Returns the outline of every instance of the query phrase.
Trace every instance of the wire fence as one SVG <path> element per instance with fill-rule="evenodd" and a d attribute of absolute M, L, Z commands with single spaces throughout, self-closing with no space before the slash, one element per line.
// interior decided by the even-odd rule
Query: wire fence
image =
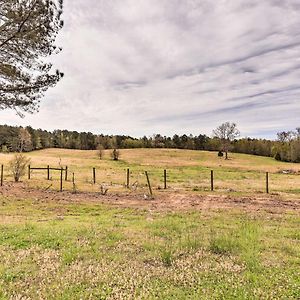
<path fill-rule="evenodd" d="M 118 191 L 126 189 L 135 190 L 146 190 L 151 194 L 156 190 L 181 190 L 197 192 L 216 191 L 222 192 L 269 193 L 279 193 L 279 192 L 296 194 L 300 194 L 300 181 L 298 173 L 292 174 L 274 173 L 258 171 L 226 169 L 219 168 L 214 170 L 209 168 L 194 169 L 181 167 L 167 169 L 139 166 L 110 169 L 99 168 L 91 166 L 86 167 L 76 166 L 33 166 L 29 165 L 27 171 L 27 176 L 25 175 L 22 180 L 27 182 L 34 187 L 52 189 L 61 191 L 65 190 L 70 191 L 97 191 L 104 186 L 108 189 Z M 13 181 L 13 177 L 10 173 L 8 166 L 1 164 L 0 185 L 3 186 L 8 181 Z"/>

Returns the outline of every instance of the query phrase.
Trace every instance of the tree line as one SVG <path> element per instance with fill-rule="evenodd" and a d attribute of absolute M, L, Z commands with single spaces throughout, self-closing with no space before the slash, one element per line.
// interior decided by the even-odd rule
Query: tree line
<path fill-rule="evenodd" d="M 285 131 L 278 133 L 278 138 L 274 141 L 265 139 L 247 138 L 234 139 L 226 142 L 225 148 L 221 138 L 217 136 L 211 137 L 204 134 L 195 135 L 179 135 L 175 134 L 172 138 L 158 134 L 148 137 L 134 138 L 130 136 L 122 135 L 112 135 L 94 134 L 90 132 L 82 132 L 63 130 L 48 131 L 40 129 L 34 129 L 30 126 L 22 127 L 4 125 L 0 125 L 0 151 L 5 152 L 26 152 L 48 148 L 59 148 L 89 150 L 104 149 L 154 148 L 171 148 L 196 150 L 219 151 L 224 152 L 228 150 L 232 152 L 273 157 L 278 160 L 292 162 L 300 162 L 300 130 L 299 128 L 294 131 Z"/>

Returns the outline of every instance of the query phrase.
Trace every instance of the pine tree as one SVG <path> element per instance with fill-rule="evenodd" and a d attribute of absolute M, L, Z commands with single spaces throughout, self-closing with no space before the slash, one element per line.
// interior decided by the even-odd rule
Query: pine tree
<path fill-rule="evenodd" d="M 45 91 L 50 87 L 55 85 L 61 78 L 64 75 L 58 71 L 51 73 L 52 63 L 45 62 L 45 58 L 61 50 L 54 45 L 55 38 L 58 32 L 63 26 L 61 19 L 62 9 L 62 0 L 0 0 L 0 109 L 15 109 L 20 116 L 24 112 L 32 112 L 37 111 L 40 99 Z"/>

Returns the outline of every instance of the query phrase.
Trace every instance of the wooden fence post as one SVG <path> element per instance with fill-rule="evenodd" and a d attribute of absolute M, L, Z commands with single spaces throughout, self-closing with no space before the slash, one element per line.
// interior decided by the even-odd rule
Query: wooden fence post
<path fill-rule="evenodd" d="M 30 177 L 31 173 L 31 168 L 29 164 L 28 166 L 28 179 L 30 179 L 31 175 Z"/>
<path fill-rule="evenodd" d="M 68 179 L 68 166 L 66 166 L 65 171 L 65 181 L 69 180 Z"/>
<path fill-rule="evenodd" d="M 130 182 L 130 170 L 131 169 L 127 168 L 127 180 L 126 187 L 129 188 Z"/>
<path fill-rule="evenodd" d="M 61 168 L 61 172 L 60 176 L 61 174 L 60 179 L 60 192 L 64 191 L 63 190 L 63 168 Z"/>
<path fill-rule="evenodd" d="M 93 182 L 95 185 L 96 181 L 96 170 L 94 166 L 93 171 Z"/>
<path fill-rule="evenodd" d="M 1 168 L 1 186 L 3 186 L 3 169 L 4 167 L 2 163 Z"/>
<path fill-rule="evenodd" d="M 211 172 L 211 191 L 214 191 L 214 173 L 212 169 Z"/>
<path fill-rule="evenodd" d="M 269 174 L 270 173 L 266 172 L 266 192 L 268 195 L 269 191 Z"/>
<path fill-rule="evenodd" d="M 146 176 L 149 189 L 149 191 L 152 198 L 153 195 L 152 190 L 149 178 L 148 173 L 146 170 L 145 173 Z"/>
<path fill-rule="evenodd" d="M 47 180 L 50 180 L 50 167 L 48 164 L 47 169 Z"/>
<path fill-rule="evenodd" d="M 165 168 L 164 173 L 164 189 L 167 189 L 167 171 Z"/>
<path fill-rule="evenodd" d="M 75 176 L 74 171 L 72 174 L 72 181 L 73 193 L 76 193 Z"/>

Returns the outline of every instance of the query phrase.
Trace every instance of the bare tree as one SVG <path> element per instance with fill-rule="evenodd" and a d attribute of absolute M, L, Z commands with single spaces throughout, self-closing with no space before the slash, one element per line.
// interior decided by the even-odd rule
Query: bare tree
<path fill-rule="evenodd" d="M 27 129 L 21 127 L 19 130 L 19 137 L 18 135 L 19 140 L 19 144 L 18 149 L 19 147 L 19 152 L 23 152 L 23 151 L 27 152 L 32 150 L 32 141 L 31 136 Z"/>
<path fill-rule="evenodd" d="M 102 144 L 99 144 L 97 147 L 97 153 L 100 160 L 102 160 L 102 159 L 104 155 L 104 148 Z"/>
<path fill-rule="evenodd" d="M 20 178 L 25 175 L 26 169 L 26 165 L 29 164 L 30 160 L 31 159 L 26 158 L 26 156 L 25 155 L 21 153 L 17 153 L 14 157 L 9 163 L 9 167 L 11 171 L 14 178 L 15 182 L 19 182 Z"/>
<path fill-rule="evenodd" d="M 236 123 L 225 122 L 219 126 L 214 130 L 213 131 L 213 135 L 219 139 L 221 143 L 222 151 L 225 152 L 225 159 L 228 159 L 228 152 L 230 148 L 231 144 L 232 141 L 240 135 L 240 131 L 237 128 L 237 127 Z"/>
<path fill-rule="evenodd" d="M 277 137 L 278 141 L 282 143 L 289 142 L 294 138 L 292 137 L 296 135 L 296 133 L 295 132 L 289 131 L 284 131 L 277 133 Z"/>

